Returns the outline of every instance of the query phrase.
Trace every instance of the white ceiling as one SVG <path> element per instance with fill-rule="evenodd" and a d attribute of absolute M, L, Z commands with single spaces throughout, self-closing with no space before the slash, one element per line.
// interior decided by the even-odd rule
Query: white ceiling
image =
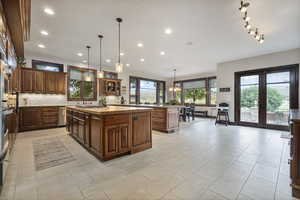
<path fill-rule="evenodd" d="M 177 67 L 177 76 L 183 76 L 216 71 L 216 63 L 300 47 L 300 0 L 274 0 L 250 1 L 249 15 L 252 19 L 252 23 L 260 28 L 265 34 L 265 43 L 261 45 L 246 33 L 238 8 L 240 4 L 240 0 L 32 0 L 32 16 L 31 41 L 25 43 L 25 48 L 27 52 L 42 54 L 76 62 L 80 62 L 86 58 L 86 51 L 85 46 L 88 44 L 92 46 L 91 59 L 94 66 L 99 64 L 99 41 L 97 37 L 99 33 L 104 34 L 103 47 L 103 60 L 110 58 L 112 67 L 117 59 L 117 24 L 114 18 L 121 17 L 124 21 L 121 26 L 121 50 L 126 54 L 122 58 L 122 63 L 130 63 L 130 70 L 154 74 L 161 77 L 172 77 L 172 68 Z M 46 7 L 51 7 L 55 12 L 55 16 L 48 16 L 42 11 Z M 173 32 L 171 35 L 166 35 L 163 30 L 168 27 L 172 28 Z M 41 29 L 49 31 L 49 36 L 45 37 L 40 34 Z M 46 44 L 46 49 L 41 49 L 36 46 L 40 43 Z M 138 42 L 142 42 L 145 46 L 141 48 L 136 47 Z M 76 56 L 78 52 L 84 53 L 83 57 Z M 159 51 L 165 51 L 166 55 L 161 56 Z M 141 63 L 139 58 L 144 58 L 145 62 Z M 192 41 L 192 45 L 186 44 Z"/>

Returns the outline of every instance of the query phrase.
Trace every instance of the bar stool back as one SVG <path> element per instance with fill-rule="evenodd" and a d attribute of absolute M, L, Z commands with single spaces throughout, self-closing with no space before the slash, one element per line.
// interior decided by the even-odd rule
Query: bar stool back
<path fill-rule="evenodd" d="M 218 110 L 216 119 L 215 124 L 220 123 L 222 123 L 226 125 L 227 126 L 228 126 L 230 122 L 229 115 L 229 104 L 227 103 L 220 103 L 218 107 Z"/>

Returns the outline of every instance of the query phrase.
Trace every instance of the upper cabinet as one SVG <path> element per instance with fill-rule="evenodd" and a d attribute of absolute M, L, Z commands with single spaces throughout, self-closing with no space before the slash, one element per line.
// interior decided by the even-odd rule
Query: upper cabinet
<path fill-rule="evenodd" d="M 3 0 L 0 2 L 2 9 L 3 7 L 5 18 L 6 16 L 6 22 L 10 31 L 12 42 L 15 48 L 16 56 L 19 57 L 24 57 L 24 41 L 28 41 L 30 36 L 31 13 L 31 0 Z"/>
<path fill-rule="evenodd" d="M 103 78 L 105 79 L 99 79 L 99 94 L 102 96 L 120 96 L 121 94 L 121 80 L 119 79 L 107 79 Z"/>
<path fill-rule="evenodd" d="M 29 68 L 21 68 L 21 90 L 19 90 L 23 93 L 33 93 L 54 94 L 65 94 L 66 87 L 65 86 L 65 73 L 63 72 L 55 72 L 36 70 Z M 17 75 L 14 79 L 14 76 L 13 79 L 12 83 L 17 82 L 16 77 L 17 79 Z M 17 86 L 15 91 L 19 91 L 17 89 L 18 87 Z M 17 85 L 17 83 L 14 84 Z"/>
<path fill-rule="evenodd" d="M 99 78 L 98 84 L 99 82 L 99 94 L 102 96 L 120 96 L 121 94 L 121 79 L 118 79 L 118 74 L 114 72 L 112 72 L 104 71 L 104 77 L 100 79 Z"/>
<path fill-rule="evenodd" d="M 50 94 L 55 94 L 57 91 L 57 84 L 56 73 L 58 72 L 45 72 L 45 93 Z"/>

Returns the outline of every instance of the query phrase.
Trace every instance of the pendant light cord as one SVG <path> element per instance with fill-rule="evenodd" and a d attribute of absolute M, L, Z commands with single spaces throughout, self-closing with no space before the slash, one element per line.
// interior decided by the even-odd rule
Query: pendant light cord
<path fill-rule="evenodd" d="M 100 73 L 102 70 L 102 40 L 103 36 L 102 35 L 98 35 L 98 36 L 100 40 Z"/>
<path fill-rule="evenodd" d="M 119 57 L 118 61 L 120 65 L 120 59 L 121 61 L 120 56 L 120 52 L 121 54 L 120 49 L 121 44 L 120 43 L 121 38 L 120 34 L 121 36 L 120 32 L 121 34 L 120 29 L 120 21 L 119 24 L 119 37 L 118 35 L 119 39 Z"/>

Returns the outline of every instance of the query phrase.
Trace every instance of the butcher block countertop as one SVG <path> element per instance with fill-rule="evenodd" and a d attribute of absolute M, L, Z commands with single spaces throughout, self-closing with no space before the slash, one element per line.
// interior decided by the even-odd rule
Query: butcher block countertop
<path fill-rule="evenodd" d="M 133 107 L 117 106 L 113 106 L 101 107 L 95 106 L 91 107 L 87 106 L 88 107 L 80 106 L 67 106 L 68 109 L 70 109 L 82 112 L 98 115 L 106 115 L 117 114 L 128 113 L 132 113 L 148 111 L 152 111 L 152 109 L 151 108 L 137 107 Z"/>

